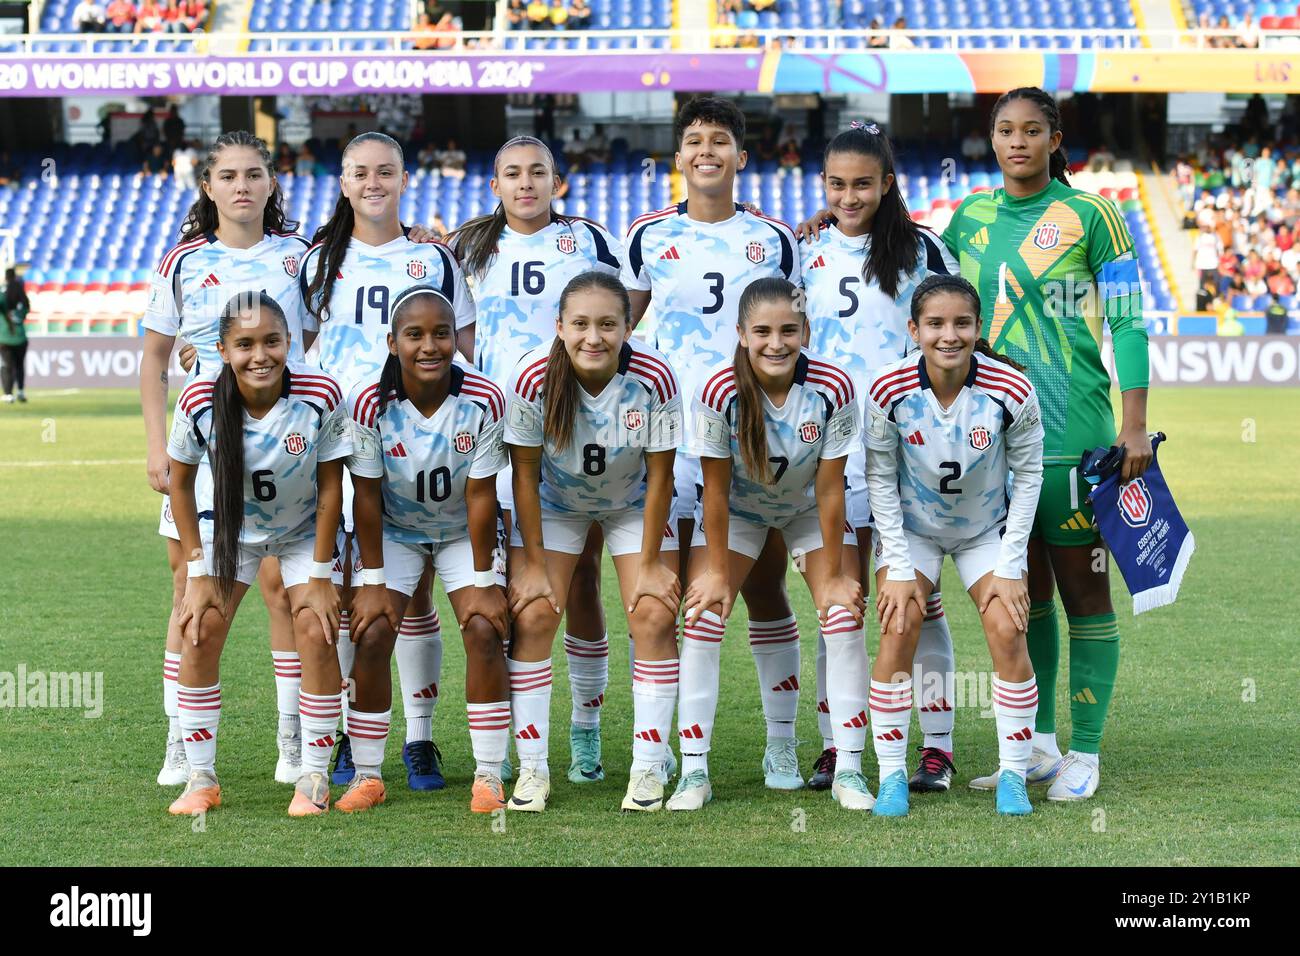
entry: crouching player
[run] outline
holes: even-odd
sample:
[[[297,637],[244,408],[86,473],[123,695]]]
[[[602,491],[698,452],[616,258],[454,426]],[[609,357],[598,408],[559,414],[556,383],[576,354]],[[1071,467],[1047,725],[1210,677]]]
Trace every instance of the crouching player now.
[[[330,376],[289,361],[290,335],[284,312],[267,293],[234,296],[220,314],[218,350],[223,363],[219,371],[201,374],[181,393],[168,446],[172,479],[172,511],[188,563],[188,582],[178,622],[184,630],[178,689],[179,718],[190,774],[185,790],[168,808],[173,815],[200,813],[221,804],[221,792],[214,768],[221,707],[219,661],[233,616],[265,557],[278,557],[290,604],[295,640],[303,668],[299,704],[303,737],[302,769],[289,810],[291,816],[315,815],[329,807],[327,767],[341,705],[340,674],[333,644],[339,625],[339,600],[329,578],[341,503],[343,460],[353,450],[340,387]],[[198,513],[194,479],[206,451],[212,466],[214,511]]]
[[[421,285],[400,292],[392,306],[388,357],[378,377],[357,383],[347,401],[354,429],[354,451],[348,461],[354,484],[353,515],[363,568],[352,603],[350,635],[357,648],[354,665],[355,697],[346,716],[356,774],[336,807],[346,812],[365,811],[385,802],[381,769],[392,714],[391,659],[401,621],[430,558],[435,574],[441,578],[460,627],[466,651],[466,697],[472,749],[476,764],[469,809],[486,814],[505,805],[501,769],[508,741],[509,701],[504,651],[507,626],[504,580],[492,567],[497,530],[496,474],[506,462],[502,439],[505,395],[488,379],[454,359],[456,323],[452,302],[433,286]]]
[[[881,643],[870,686],[870,713],[881,777],[874,814],[899,817],[908,813],[908,782],[905,765],[912,698],[912,662],[927,601],[946,555],[952,556],[963,582],[979,610],[993,662],[994,704],[1000,763],[995,799],[998,813],[1020,815],[1032,812],[1025,786],[1038,694],[1024,636],[1028,624],[1027,545],[1042,481],[1043,432],[1036,393],[1023,373],[977,338],[981,303],[973,286],[956,276],[933,276],[922,282],[912,297],[909,332],[920,351],[883,368],[870,388],[866,434],[868,483],[877,530],[877,574]]]

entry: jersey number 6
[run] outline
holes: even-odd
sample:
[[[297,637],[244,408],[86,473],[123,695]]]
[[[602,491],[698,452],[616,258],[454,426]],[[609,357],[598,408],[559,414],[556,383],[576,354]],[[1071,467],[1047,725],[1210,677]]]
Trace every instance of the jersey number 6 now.
[[[273,472],[269,469],[262,469],[252,472],[251,476],[254,498],[258,501],[266,502],[276,499],[276,490],[273,480]]]

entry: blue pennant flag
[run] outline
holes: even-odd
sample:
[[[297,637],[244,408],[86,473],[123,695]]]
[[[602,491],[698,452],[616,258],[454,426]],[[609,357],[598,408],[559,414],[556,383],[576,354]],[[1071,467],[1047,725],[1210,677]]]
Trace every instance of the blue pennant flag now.
[[[1122,448],[1098,449],[1084,456],[1080,471],[1094,487],[1088,498],[1100,532],[1133,596],[1135,614],[1175,602],[1181,581],[1195,548],[1194,536],[1181,516],[1159,466],[1157,450],[1166,435],[1159,433],[1152,440],[1153,457],[1150,465],[1141,477],[1125,484],[1121,480]]]

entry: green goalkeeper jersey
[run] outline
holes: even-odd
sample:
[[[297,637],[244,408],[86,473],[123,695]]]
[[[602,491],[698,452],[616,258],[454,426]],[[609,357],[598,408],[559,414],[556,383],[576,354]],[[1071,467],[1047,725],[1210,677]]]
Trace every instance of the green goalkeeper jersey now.
[[[1142,315],[1142,297],[1133,240],[1121,214],[1110,200],[1066,185],[1053,178],[1044,190],[1024,198],[1011,197],[1002,189],[972,194],[960,204],[942,238],[959,263],[961,274],[976,287],[982,300],[981,332],[995,350],[1021,363],[1038,393],[1045,432],[1044,464],[1077,464],[1082,451],[1114,440],[1115,429],[1109,394],[1110,378],[1101,358],[1103,320],[1110,326],[1121,390],[1148,386],[1147,337]]]

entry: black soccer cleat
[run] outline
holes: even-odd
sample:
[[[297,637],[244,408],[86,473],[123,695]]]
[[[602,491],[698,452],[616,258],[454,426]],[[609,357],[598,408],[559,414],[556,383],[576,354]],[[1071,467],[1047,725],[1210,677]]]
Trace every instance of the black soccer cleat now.
[[[949,790],[956,767],[944,751],[933,747],[918,747],[921,754],[919,767],[909,780],[909,790],[913,792],[941,792]]]
[[[821,753],[813,765],[813,771],[807,783],[808,788],[814,790],[826,790],[831,788],[835,773],[837,753],[836,748],[832,746]]]

